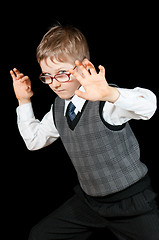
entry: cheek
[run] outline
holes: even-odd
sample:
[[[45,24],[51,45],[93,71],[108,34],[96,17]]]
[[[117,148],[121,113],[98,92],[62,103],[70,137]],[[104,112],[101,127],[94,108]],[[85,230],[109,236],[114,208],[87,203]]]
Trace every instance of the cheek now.
[[[80,87],[80,83],[75,79],[76,80],[72,79],[70,82],[66,83],[65,82],[65,87],[63,88],[67,89],[67,91],[73,92],[79,88]]]
[[[74,83],[72,86],[72,90],[76,91],[74,90],[76,90],[80,87],[80,83],[78,82]]]
[[[73,79],[72,80],[72,89],[77,90],[81,85],[75,78]]]

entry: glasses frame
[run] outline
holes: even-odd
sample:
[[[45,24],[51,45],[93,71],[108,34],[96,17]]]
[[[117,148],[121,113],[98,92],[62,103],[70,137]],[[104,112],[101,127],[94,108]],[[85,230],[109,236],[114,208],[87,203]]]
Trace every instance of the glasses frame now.
[[[65,83],[70,81],[70,77],[71,73],[63,73],[61,74],[59,73],[53,76],[51,74],[47,74],[45,75],[44,73],[44,76],[42,72],[39,77],[39,79],[40,79],[42,83],[50,85],[51,84],[52,84],[54,79],[59,82],[61,83]],[[56,77],[60,75],[67,75],[68,79],[67,81],[59,81]],[[41,78],[42,76],[45,77],[45,76],[49,76],[51,80],[51,82],[49,83],[44,82]],[[77,66],[76,66],[72,69],[74,70]]]

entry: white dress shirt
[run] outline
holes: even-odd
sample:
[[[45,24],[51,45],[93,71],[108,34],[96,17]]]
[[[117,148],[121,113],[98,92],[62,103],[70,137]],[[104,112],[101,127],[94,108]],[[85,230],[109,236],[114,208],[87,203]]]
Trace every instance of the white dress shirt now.
[[[149,90],[137,87],[133,89],[124,89],[118,88],[120,95],[118,99],[115,103],[105,102],[103,110],[103,117],[105,121],[112,125],[121,125],[126,122],[132,119],[140,119],[147,120],[151,118],[156,110],[157,101],[156,100],[156,96]],[[52,106],[49,112],[45,115],[41,121],[35,118],[31,103],[20,105],[17,109],[17,117],[18,127],[21,135],[24,140],[26,145],[29,150],[36,150],[47,146],[54,142],[59,136],[58,132],[53,121],[53,117]],[[85,100],[81,98],[80,99],[76,94],[71,100],[75,106],[76,107],[75,112],[76,114],[82,110]],[[70,101],[70,100],[65,100],[64,116],[65,115],[67,107]],[[84,91],[83,86],[79,90]]]

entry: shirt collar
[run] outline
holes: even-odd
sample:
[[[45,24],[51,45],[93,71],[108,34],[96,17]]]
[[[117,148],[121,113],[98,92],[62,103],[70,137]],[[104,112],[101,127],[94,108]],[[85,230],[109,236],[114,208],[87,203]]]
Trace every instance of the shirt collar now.
[[[84,104],[86,101],[85,99],[81,98],[76,95],[75,95],[71,98],[73,99],[65,100],[64,115],[65,116],[68,105],[70,102],[70,101],[75,105],[76,109],[75,108],[76,112],[81,112],[82,109]],[[85,91],[82,85],[79,89],[80,91],[85,92]]]

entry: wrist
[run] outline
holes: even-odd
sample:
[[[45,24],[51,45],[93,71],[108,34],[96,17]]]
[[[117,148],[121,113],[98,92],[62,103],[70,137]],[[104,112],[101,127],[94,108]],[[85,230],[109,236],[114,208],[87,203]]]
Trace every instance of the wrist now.
[[[18,99],[19,105],[19,106],[25,104],[32,102],[31,101],[30,97],[29,99]]]
[[[115,103],[119,98],[120,97],[120,93],[117,88],[109,86],[109,91],[110,93],[108,97],[107,96],[107,101],[112,102],[110,103]]]

